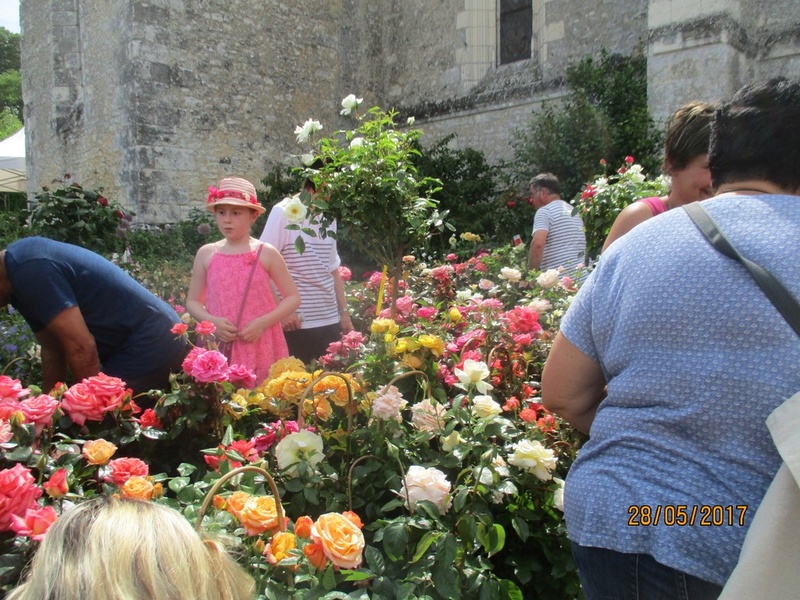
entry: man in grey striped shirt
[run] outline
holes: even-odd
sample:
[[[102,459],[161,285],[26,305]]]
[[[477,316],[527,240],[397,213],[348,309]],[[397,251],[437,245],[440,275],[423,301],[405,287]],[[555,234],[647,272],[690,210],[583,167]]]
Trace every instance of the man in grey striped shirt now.
[[[550,173],[541,173],[532,178],[530,182],[531,201],[536,209],[533,224],[533,234],[530,248],[528,265],[530,269],[543,271],[563,267],[563,275],[572,275],[579,265],[585,264],[586,242],[582,220],[579,215],[572,216],[572,206],[560,198],[560,184],[557,177]]]

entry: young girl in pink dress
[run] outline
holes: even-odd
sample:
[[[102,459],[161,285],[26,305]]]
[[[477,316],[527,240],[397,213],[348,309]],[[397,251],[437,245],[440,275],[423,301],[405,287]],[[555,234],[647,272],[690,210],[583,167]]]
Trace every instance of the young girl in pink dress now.
[[[272,245],[260,242],[250,235],[250,228],[257,218],[266,209],[258,202],[254,186],[248,181],[238,178],[224,178],[217,188],[210,187],[206,208],[215,214],[218,227],[225,239],[201,247],[195,257],[186,305],[188,312],[198,321],[209,321],[216,325],[216,338],[231,348],[227,355],[230,363],[243,365],[255,371],[258,385],[268,376],[270,366],[278,359],[289,356],[280,321],[290,315],[299,307],[300,297],[281,255]],[[281,299],[277,304],[270,282],[275,284]]]

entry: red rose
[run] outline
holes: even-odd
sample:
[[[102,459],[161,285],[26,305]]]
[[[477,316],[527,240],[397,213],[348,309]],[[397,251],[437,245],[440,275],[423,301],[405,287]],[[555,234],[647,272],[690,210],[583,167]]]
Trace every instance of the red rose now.
[[[217,330],[214,324],[208,321],[202,321],[196,325],[195,330],[197,334],[202,335],[208,335],[212,334]]]
[[[124,457],[119,459],[111,460],[108,464],[110,471],[110,477],[113,482],[120,487],[124,485],[127,480],[134,476],[147,477],[149,474],[149,468],[147,464],[137,458]]]
[[[143,412],[141,417],[138,420],[142,428],[146,428],[163,429],[163,425],[157,416],[154,410],[149,408]]]
[[[506,202],[506,206],[513,209],[516,205],[516,202],[512,200],[510,200]]]
[[[178,335],[182,335],[186,333],[188,329],[188,325],[182,322],[174,325],[170,330],[172,334]]]
[[[100,205],[105,207],[108,206],[108,200],[104,197],[100,196],[97,200]]]

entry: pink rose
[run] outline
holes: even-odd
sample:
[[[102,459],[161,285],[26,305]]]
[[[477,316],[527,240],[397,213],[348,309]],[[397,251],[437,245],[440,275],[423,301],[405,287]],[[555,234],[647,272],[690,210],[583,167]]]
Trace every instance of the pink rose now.
[[[0,443],[5,443],[9,441],[13,438],[13,431],[9,422],[5,419],[0,418]]]
[[[427,307],[420,307],[417,311],[417,317],[421,319],[431,320],[437,315],[438,311],[435,307],[429,306]]]
[[[193,347],[185,358],[182,363],[182,369],[186,375],[191,375],[192,367],[197,357],[201,354],[207,350],[201,347]]]
[[[629,155],[625,157],[625,163],[629,164],[633,164],[635,161],[634,157]]]
[[[17,535],[29,537],[32,541],[41,541],[49,528],[55,521],[59,517],[51,505],[39,508],[28,508],[22,517],[13,514],[11,528]]]
[[[13,468],[0,471],[0,531],[11,531],[12,516],[22,516],[28,508],[35,506],[36,501],[42,494],[41,488],[37,487],[29,469],[17,463]]]
[[[202,321],[196,325],[195,330],[197,334],[202,335],[210,335],[212,334],[217,330],[214,324],[208,321]]]
[[[228,364],[225,356],[219,352],[214,350],[205,350],[197,356],[192,364],[190,375],[200,382],[206,383],[226,381],[227,379]]]
[[[248,389],[253,389],[256,384],[256,375],[254,371],[240,364],[232,364],[227,371],[227,379],[235,385]]]
[[[344,266],[339,266],[338,271],[343,281],[350,281],[352,277],[352,273],[350,269]]]
[[[541,332],[542,328],[538,321],[538,313],[533,309],[529,307],[523,307],[519,306],[507,312],[502,317],[507,323],[512,334],[526,334],[537,335]]]
[[[117,486],[123,486],[127,480],[134,476],[146,477],[150,474],[148,465],[138,458],[123,457],[118,459],[111,460],[108,464],[110,471],[110,478]]]
[[[5,375],[0,375],[0,399],[6,399],[19,400],[30,393],[30,389],[26,388],[23,388],[19,380],[13,379]]]
[[[21,412],[21,404],[18,400],[8,397],[4,397],[0,399],[0,419],[10,420],[11,415],[15,412]]]
[[[87,420],[94,421],[102,421],[106,412],[113,410],[118,407],[130,392],[121,379],[101,373],[72,386],[65,392],[60,406],[67,414],[74,423],[83,426]]]
[[[52,397],[46,394],[42,394],[33,398],[29,398],[20,402],[20,409],[24,414],[26,422],[34,424],[38,433],[42,428],[51,424],[53,419],[53,415],[60,405],[59,401]]]
[[[53,498],[60,498],[67,494],[69,490],[67,479],[67,473],[65,469],[61,468],[53,473],[49,479],[43,486],[46,493]]]

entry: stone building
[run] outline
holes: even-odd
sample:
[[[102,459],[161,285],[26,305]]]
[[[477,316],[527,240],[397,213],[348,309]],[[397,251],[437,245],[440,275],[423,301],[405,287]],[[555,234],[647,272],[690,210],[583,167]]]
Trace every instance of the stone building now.
[[[339,100],[354,92],[369,106],[393,107],[416,117],[426,142],[456,132],[455,144],[482,149],[491,162],[509,156],[511,131],[523,127],[542,101],[562,97],[565,68],[572,62],[605,49],[613,53],[645,52],[648,59],[649,104],[659,121],[689,99],[714,100],[728,96],[744,83],[777,74],[800,78],[800,2],[792,0],[369,0],[21,0],[22,63],[30,193],[69,172],[75,180],[102,187],[145,222],[173,222],[184,218],[192,206],[201,206],[207,187],[228,174],[259,180],[267,171],[304,151],[295,142],[294,128],[310,117],[320,120],[328,133],[348,125],[339,114]]]

